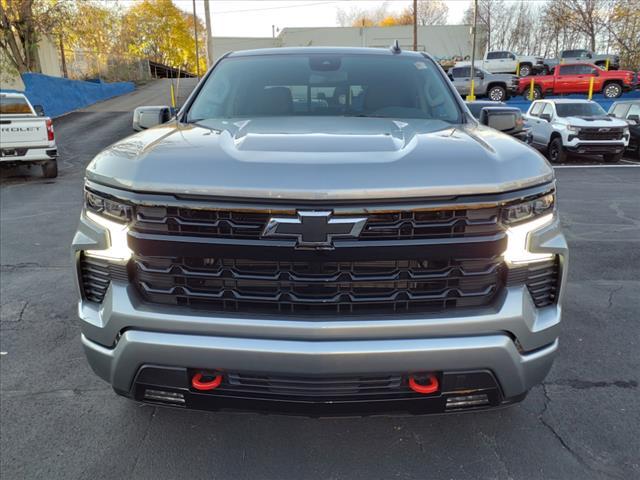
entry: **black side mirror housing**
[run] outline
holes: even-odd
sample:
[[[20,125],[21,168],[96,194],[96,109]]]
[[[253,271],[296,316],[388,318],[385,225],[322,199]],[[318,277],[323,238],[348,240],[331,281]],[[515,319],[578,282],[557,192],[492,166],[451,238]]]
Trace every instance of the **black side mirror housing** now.
[[[504,132],[512,131],[516,129],[518,125],[517,124],[518,117],[521,115],[519,109],[511,107],[484,107],[480,113],[480,123],[481,123],[497,130]]]
[[[551,115],[547,113],[540,115],[540,118],[548,122],[552,121],[551,120]]]
[[[46,116],[45,113],[44,108],[43,106],[38,104],[39,105],[33,105],[34,110],[37,116],[42,117]]]
[[[640,115],[635,115],[635,114],[627,117],[627,120],[630,121],[635,122],[636,125],[640,124]]]

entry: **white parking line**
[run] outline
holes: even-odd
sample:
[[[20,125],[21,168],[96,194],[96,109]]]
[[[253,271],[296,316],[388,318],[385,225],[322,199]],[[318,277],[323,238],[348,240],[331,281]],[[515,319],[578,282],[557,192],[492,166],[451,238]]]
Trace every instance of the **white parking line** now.
[[[628,163],[632,165],[640,165],[640,162],[630,161],[632,160],[630,160],[623,159],[619,161],[623,162]]]

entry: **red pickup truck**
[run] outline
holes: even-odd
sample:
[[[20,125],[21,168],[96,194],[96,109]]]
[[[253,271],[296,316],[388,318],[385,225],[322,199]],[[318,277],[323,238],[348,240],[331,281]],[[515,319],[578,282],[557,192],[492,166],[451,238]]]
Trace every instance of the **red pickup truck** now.
[[[518,91],[528,97],[532,78],[534,82],[534,96],[536,100],[546,95],[557,94],[589,93],[590,78],[594,78],[593,93],[601,93],[608,98],[616,98],[621,96],[624,91],[628,91],[634,88],[635,72],[624,70],[606,71],[592,64],[559,64],[550,75],[522,77],[519,82]]]

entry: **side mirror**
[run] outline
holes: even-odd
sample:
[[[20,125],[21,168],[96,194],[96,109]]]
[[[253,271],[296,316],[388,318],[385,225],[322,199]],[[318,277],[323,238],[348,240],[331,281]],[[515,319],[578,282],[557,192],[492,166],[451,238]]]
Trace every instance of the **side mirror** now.
[[[610,112],[606,115],[613,118],[616,118],[614,113]]]
[[[547,113],[545,113],[540,115],[540,118],[548,122],[552,121],[551,120],[551,115]]]
[[[638,115],[632,114],[634,115],[629,115],[627,118],[627,120],[634,122],[636,123],[634,124],[640,124],[640,115]]]
[[[512,108],[490,107],[486,107],[481,110],[480,117],[480,123],[500,131],[511,131],[517,128],[518,124],[517,120],[518,120],[519,113],[515,112]]]
[[[171,108],[167,106],[141,106],[143,107],[138,107],[134,110],[132,126],[134,131],[139,131],[163,124],[169,121],[171,117]]]
[[[476,77],[481,78],[479,79],[484,79],[484,73],[481,71],[477,72],[476,73]]]
[[[586,56],[588,58],[592,58],[592,54],[591,53],[587,53]]]
[[[39,105],[33,105],[34,110],[37,116],[42,117],[46,116],[45,113],[44,108],[43,106],[38,104]]]

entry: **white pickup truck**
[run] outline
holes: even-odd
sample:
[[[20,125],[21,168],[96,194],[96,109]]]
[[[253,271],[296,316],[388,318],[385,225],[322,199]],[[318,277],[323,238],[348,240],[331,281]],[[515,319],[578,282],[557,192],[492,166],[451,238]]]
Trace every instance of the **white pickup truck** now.
[[[514,74],[518,72],[520,76],[527,76],[545,71],[544,58],[539,56],[524,56],[518,55],[510,51],[490,51],[485,54],[484,58],[474,62],[475,66],[486,70],[491,73],[507,73]],[[456,62],[455,67],[464,66],[468,66],[472,63],[469,61]]]
[[[37,105],[33,107],[25,95],[18,93],[0,93],[0,166],[33,165],[41,165],[43,177],[52,178],[58,175],[57,160],[57,150],[52,120],[44,115],[42,107]]]
[[[561,163],[565,161],[568,153],[591,155],[602,155],[605,162],[609,163],[617,162],[622,158],[630,138],[629,126],[624,120],[609,117],[602,107],[597,102],[578,99],[546,99],[533,102],[524,117],[533,130],[532,146],[546,153],[549,160],[553,163]]]

